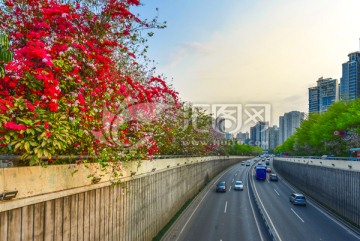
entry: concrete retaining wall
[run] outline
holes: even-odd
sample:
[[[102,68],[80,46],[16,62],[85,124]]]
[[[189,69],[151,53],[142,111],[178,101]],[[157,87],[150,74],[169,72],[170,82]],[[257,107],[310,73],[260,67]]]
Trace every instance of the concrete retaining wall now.
[[[350,164],[344,163],[331,163],[327,160],[308,160],[305,162],[298,160],[287,158],[276,158],[273,162],[274,167],[278,173],[286,179],[290,183],[330,209],[334,211],[347,220],[360,227],[360,171],[355,168],[359,163],[353,162]],[[342,169],[336,168],[336,166],[344,166]],[[349,169],[348,164],[353,167]],[[320,166],[324,164],[326,166]]]
[[[176,160],[167,160],[168,164],[163,169],[142,173],[125,178],[122,184],[113,186],[108,182],[45,194],[26,197],[10,201],[0,201],[0,240],[42,240],[46,241],[57,240],[104,240],[108,241],[143,240],[151,240],[168,222],[188,199],[192,198],[203,186],[205,182],[213,177],[226,168],[246,158],[220,159],[214,156],[213,160],[200,158],[191,158],[186,161],[186,165],[175,165],[172,169],[169,165],[173,166]],[[32,181],[36,184],[36,175]]]

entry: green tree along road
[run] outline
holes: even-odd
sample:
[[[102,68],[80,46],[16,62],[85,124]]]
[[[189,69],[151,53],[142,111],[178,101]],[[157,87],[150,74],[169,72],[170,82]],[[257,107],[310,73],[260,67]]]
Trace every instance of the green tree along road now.
[[[263,150],[261,147],[257,146],[253,146],[245,144],[240,144],[236,142],[234,144],[230,145],[228,145],[227,149],[227,153],[230,155],[257,155],[262,154]]]
[[[287,152],[291,155],[302,155],[306,156],[311,155],[324,155],[345,156],[349,156],[349,149],[351,148],[360,146],[360,100],[358,99],[351,101],[343,101],[337,102],[330,106],[327,112],[321,113],[314,113],[309,115],[308,119],[303,121],[295,133],[285,141],[282,145],[277,147],[275,151],[277,153]]]

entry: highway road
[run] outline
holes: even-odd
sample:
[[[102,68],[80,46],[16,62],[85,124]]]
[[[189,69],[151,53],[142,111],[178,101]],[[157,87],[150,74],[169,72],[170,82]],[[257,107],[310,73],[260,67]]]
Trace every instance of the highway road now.
[[[311,241],[315,240],[336,241],[356,241],[360,241],[360,235],[354,232],[330,215],[324,210],[319,207],[313,202],[308,199],[307,206],[296,206],[289,202],[288,196],[294,192],[298,192],[280,177],[279,182],[270,182],[267,177],[266,181],[257,181],[254,176],[250,174],[250,180],[253,185],[255,194],[258,198],[261,207],[264,211],[264,215],[268,221],[268,222],[277,241],[298,241],[302,241],[307,240]]]
[[[268,240],[268,235],[264,226],[254,206],[256,203],[250,202],[247,183],[248,173],[251,167],[239,164],[231,167],[212,181],[211,186],[205,194],[198,206],[190,216],[184,220],[182,230],[177,238],[167,236],[161,240],[196,241],[209,241],[214,240],[221,241],[232,240],[257,241]],[[217,181],[227,181],[227,191],[224,193],[217,193],[215,189]],[[241,179],[244,183],[244,191],[234,191],[234,182]]]
[[[295,241],[299,240],[304,241],[308,240],[331,241],[360,241],[360,234],[355,230],[349,228],[322,209],[309,199],[306,207],[300,206],[295,206],[289,202],[288,198],[291,193],[297,191],[279,176],[279,182],[259,181],[254,178],[254,167],[243,166],[239,163],[231,167],[219,175],[206,187],[181,216],[162,239],[172,241],[235,241],[259,241],[272,240],[268,232],[263,220],[260,216],[255,203],[249,191],[250,182],[259,205],[270,229],[276,241]],[[218,181],[227,181],[227,193],[215,193],[215,186]],[[235,180],[242,180],[244,183],[244,191],[236,191],[233,189]]]

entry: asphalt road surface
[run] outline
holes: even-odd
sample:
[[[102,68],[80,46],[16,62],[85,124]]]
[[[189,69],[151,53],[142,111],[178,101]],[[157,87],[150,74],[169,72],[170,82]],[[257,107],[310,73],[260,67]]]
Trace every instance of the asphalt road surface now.
[[[307,198],[307,206],[296,206],[290,203],[288,198],[291,193],[298,192],[279,176],[279,182],[270,182],[267,177],[266,181],[255,180],[253,166],[245,166],[239,163],[229,168],[212,180],[194,200],[167,232],[161,240],[168,241],[262,241],[272,240],[249,190],[250,181],[255,196],[275,240],[280,241],[348,241],[360,241],[360,236],[357,230],[350,228]],[[215,190],[217,181],[226,181],[228,190],[224,193],[217,193]],[[244,181],[244,191],[234,191],[234,183],[238,180]]]

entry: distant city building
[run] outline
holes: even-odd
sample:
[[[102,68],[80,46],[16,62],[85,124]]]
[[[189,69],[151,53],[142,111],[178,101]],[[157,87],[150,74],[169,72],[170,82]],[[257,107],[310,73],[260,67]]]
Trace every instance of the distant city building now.
[[[274,127],[270,127],[266,130],[267,134],[266,133],[268,140],[268,150],[274,150],[279,144],[279,128],[276,126],[272,126]]]
[[[249,144],[251,145],[255,145],[256,135],[256,127],[254,126],[252,127],[250,127],[250,140]]]
[[[339,100],[338,81],[337,79],[330,78],[326,78],[320,77],[317,82],[317,86],[309,88],[309,113],[321,113],[327,111],[328,107],[335,102]]]
[[[282,115],[279,119],[280,124],[279,127],[279,145],[283,144],[286,140],[288,138],[293,134],[296,132],[296,128],[300,127],[301,122],[304,120],[305,114],[304,112],[294,111],[290,111],[292,112],[285,113],[283,117]]]
[[[328,107],[335,102],[339,100],[338,81],[337,79],[327,78],[325,79],[321,77],[317,82],[318,83],[319,97],[319,112],[321,113],[327,111]]]
[[[238,134],[237,132],[236,139],[241,143],[246,143],[246,140],[249,139],[249,132],[244,133],[240,132]]]
[[[232,140],[233,139],[233,135],[230,133],[226,132],[225,135],[225,139],[228,140]]]
[[[283,144],[283,143],[285,139],[285,131],[284,116],[280,116],[279,119],[279,135],[278,133],[279,137],[278,143],[279,145]]]
[[[348,54],[349,60],[345,63],[342,64],[342,76],[340,80],[340,99],[343,100],[353,100],[360,97],[360,52],[358,51]]]
[[[269,124],[268,122],[258,122],[256,125],[250,128],[250,141],[251,145],[255,146],[259,146],[263,148],[263,149],[267,149],[267,141],[266,134],[265,130],[268,128]]]
[[[309,113],[318,113],[319,111],[319,98],[318,87],[312,87],[310,88],[309,89]]]

